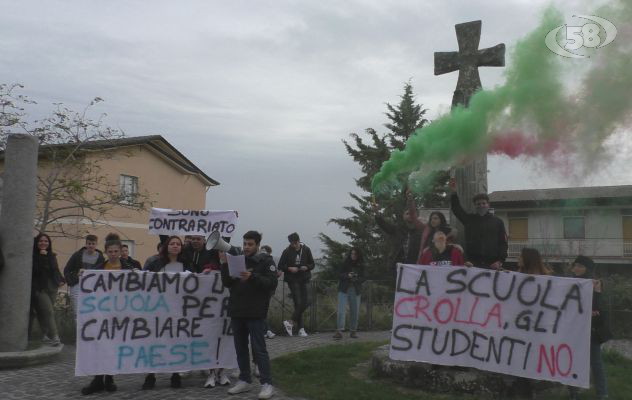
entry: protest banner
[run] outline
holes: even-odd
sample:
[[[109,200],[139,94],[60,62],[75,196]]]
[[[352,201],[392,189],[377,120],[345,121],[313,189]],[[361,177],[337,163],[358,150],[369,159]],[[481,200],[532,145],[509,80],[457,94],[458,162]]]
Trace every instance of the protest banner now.
[[[231,237],[235,229],[238,217],[235,211],[186,210],[177,210],[157,208],[152,208],[150,213],[149,226],[149,233],[157,235],[199,235],[207,237],[212,231],[219,231],[223,237]]]
[[[589,384],[589,358],[592,299],[592,280],[566,278],[473,268],[440,267],[399,264],[394,307],[393,326],[390,349],[390,358],[395,360],[424,362],[443,365],[458,365],[540,380],[556,381],[568,385],[587,388]]]
[[[237,366],[228,308],[228,292],[222,285],[220,273],[216,271],[206,275],[187,273],[165,273],[121,271],[88,270],[81,276],[78,303],[77,329],[76,376],[106,374],[161,372],[174,372],[215,368],[233,368]]]

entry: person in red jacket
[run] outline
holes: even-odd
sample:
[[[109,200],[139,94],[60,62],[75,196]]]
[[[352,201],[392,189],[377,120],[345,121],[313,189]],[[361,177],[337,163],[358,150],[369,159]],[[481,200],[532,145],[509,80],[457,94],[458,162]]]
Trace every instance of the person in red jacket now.
[[[447,243],[447,235],[442,231],[436,231],[433,237],[431,246],[424,250],[418,262],[421,265],[446,266],[464,266],[465,263],[462,251],[456,246]]]

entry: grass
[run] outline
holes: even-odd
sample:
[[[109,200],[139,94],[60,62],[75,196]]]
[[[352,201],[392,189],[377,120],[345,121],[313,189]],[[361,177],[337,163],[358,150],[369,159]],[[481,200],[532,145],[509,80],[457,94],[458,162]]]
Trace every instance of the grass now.
[[[425,393],[420,390],[402,389],[385,380],[363,379],[354,378],[350,373],[350,369],[361,363],[369,361],[375,348],[383,344],[373,342],[326,346],[284,356],[272,361],[272,369],[275,382],[287,395],[301,397],[311,400],[380,400],[387,399],[410,400],[474,400],[484,398],[473,395],[459,394],[450,395]],[[629,371],[632,370],[632,361],[621,356],[617,353],[607,352],[604,357],[608,373],[608,383],[610,398],[617,399],[628,398],[632,392],[632,382]],[[561,400],[569,398],[566,389],[561,386],[538,397],[549,400]],[[580,400],[595,398],[594,389],[580,393]]]

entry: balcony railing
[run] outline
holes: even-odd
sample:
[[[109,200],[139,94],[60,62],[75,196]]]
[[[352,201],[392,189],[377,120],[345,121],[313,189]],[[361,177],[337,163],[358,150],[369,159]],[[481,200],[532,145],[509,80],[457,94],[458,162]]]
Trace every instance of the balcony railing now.
[[[592,257],[615,258],[632,258],[632,241],[626,241],[622,239],[566,239],[544,238],[537,238],[525,240],[509,240],[508,256],[511,258],[517,258],[524,247],[528,247],[537,249],[543,257],[555,258],[558,257],[563,258],[576,256],[581,254]]]

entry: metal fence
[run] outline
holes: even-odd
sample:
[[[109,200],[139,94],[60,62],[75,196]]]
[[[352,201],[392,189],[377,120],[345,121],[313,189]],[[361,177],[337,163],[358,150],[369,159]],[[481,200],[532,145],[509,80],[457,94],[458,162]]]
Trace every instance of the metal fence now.
[[[392,326],[392,322],[394,295],[393,281],[367,281],[363,284],[360,308],[359,330],[389,330]],[[311,280],[308,285],[308,297],[310,305],[304,315],[304,322],[307,332],[332,331],[336,329],[338,293],[338,281],[330,280]],[[292,318],[293,304],[288,287],[283,281],[279,281],[276,292],[271,301],[268,316],[268,322],[274,332],[284,332],[282,321]],[[612,304],[608,301],[610,319],[612,330],[616,338],[632,338],[632,310],[623,310],[613,309]],[[350,314],[347,311],[347,322]]]
[[[389,330],[392,326],[392,322],[394,295],[393,281],[367,281],[363,284],[360,307],[359,330]],[[316,279],[309,282],[308,287],[308,297],[310,305],[304,315],[305,328],[309,332],[315,332],[332,331],[336,329],[338,293],[338,281],[332,280],[320,280]],[[288,287],[281,279],[271,300],[268,316],[268,322],[272,330],[276,333],[284,332],[282,321],[292,318],[293,304]],[[60,291],[56,306],[58,326],[67,343],[73,342],[76,329],[74,323],[74,315],[69,305],[69,301],[65,292]],[[613,309],[612,303],[608,301],[612,331],[616,338],[632,338],[632,310],[623,310]]]
[[[394,293],[394,289],[391,281],[365,281],[363,285],[360,300],[359,330],[381,330],[390,329],[392,325],[392,320]],[[308,332],[331,331],[336,329],[338,294],[338,280],[313,280],[308,283],[308,296],[309,308],[305,311],[304,318],[305,327]],[[272,297],[268,314],[268,322],[274,331],[283,332],[282,321],[292,318],[293,304],[288,286],[280,280],[275,295]]]

